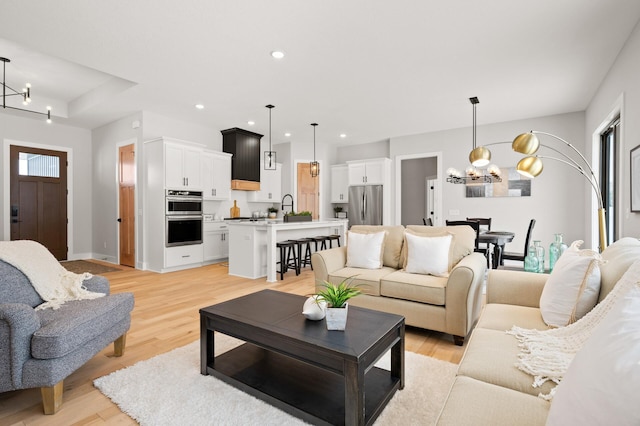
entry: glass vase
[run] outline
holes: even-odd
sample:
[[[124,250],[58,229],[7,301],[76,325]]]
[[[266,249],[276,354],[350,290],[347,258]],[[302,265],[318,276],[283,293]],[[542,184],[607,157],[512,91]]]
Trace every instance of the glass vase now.
[[[539,240],[535,240],[534,243],[534,247],[537,259],[538,259],[538,271],[536,272],[542,273],[544,272],[545,262],[545,250],[543,246],[541,245],[541,241]]]
[[[536,254],[536,250],[533,244],[530,244],[524,262],[524,270],[528,272],[538,272],[538,259]]]
[[[550,267],[549,269],[551,273],[558,259],[561,255],[567,248],[567,245],[563,241],[563,234],[559,233],[556,233],[554,242],[552,242],[549,248],[549,263]]]

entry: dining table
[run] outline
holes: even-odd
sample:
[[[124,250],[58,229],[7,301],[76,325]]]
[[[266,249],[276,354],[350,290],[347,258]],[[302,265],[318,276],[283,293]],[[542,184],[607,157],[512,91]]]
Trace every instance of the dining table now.
[[[481,232],[478,236],[478,242],[493,245],[492,268],[496,269],[502,264],[502,254],[504,251],[505,244],[512,241],[515,237],[515,233],[507,231],[487,231],[485,232]]]

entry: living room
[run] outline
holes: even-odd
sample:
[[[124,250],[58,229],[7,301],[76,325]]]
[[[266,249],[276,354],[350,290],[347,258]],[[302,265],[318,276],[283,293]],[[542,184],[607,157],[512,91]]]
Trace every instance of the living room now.
[[[0,37],[7,45],[103,72],[139,84],[123,98],[108,99],[99,114],[90,108],[74,118],[72,107],[65,119],[53,111],[53,123],[48,124],[37,115],[0,113],[3,207],[0,211],[2,240],[10,240],[9,145],[17,143],[71,151],[68,259],[96,259],[118,264],[117,186],[116,177],[117,146],[131,140],[141,152],[144,141],[167,136],[206,145],[210,149],[222,151],[221,130],[234,126],[248,128],[248,119],[255,119],[258,133],[269,134],[265,105],[273,102],[274,149],[286,163],[282,193],[293,193],[293,164],[318,158],[321,165],[321,188],[330,188],[329,166],[349,161],[383,157],[391,158],[394,189],[398,157],[431,154],[441,158],[441,222],[472,216],[493,217],[494,228],[517,233],[509,249],[522,250],[528,220],[537,218],[536,235],[547,248],[555,233],[563,232],[566,241],[585,240],[585,247],[598,247],[598,228],[594,192],[582,176],[561,164],[545,163],[544,173],[532,181],[531,197],[467,198],[463,186],[445,182],[447,167],[465,168],[472,145],[470,96],[479,96],[477,136],[480,145],[510,141],[520,133],[536,130],[552,133],[569,141],[596,165],[598,131],[618,113],[622,119],[617,181],[617,238],[638,237],[640,214],[632,212],[630,155],[640,139],[640,83],[636,77],[640,67],[640,11],[633,1],[598,2],[588,8],[578,2],[560,6],[551,1],[526,6],[526,12],[504,0],[481,6],[468,2],[456,7],[412,4],[405,12],[380,4],[294,6],[301,15],[293,26],[274,6],[252,4],[258,9],[246,14],[256,26],[282,28],[282,32],[268,40],[279,44],[265,48],[265,59],[257,60],[257,73],[265,74],[246,96],[242,78],[220,84],[233,87],[241,101],[203,85],[226,58],[237,66],[256,64],[241,54],[212,45],[209,58],[196,40],[207,30],[190,20],[199,7],[240,23],[245,16],[241,7],[220,10],[192,4],[179,10],[148,11],[157,6],[117,4],[104,11],[101,6],[76,3],[52,5],[29,2],[4,5],[0,23]],[[316,34],[330,33],[328,19],[342,37],[319,47],[308,41],[308,48],[318,55],[348,39],[336,59],[347,60],[362,40],[373,40],[366,66],[372,69],[376,63],[393,62],[394,74],[365,73],[352,59],[339,66],[310,59],[298,73],[318,69],[312,76],[330,95],[320,105],[320,94],[306,86],[296,86],[285,96],[287,65],[301,66],[295,58],[303,49],[287,46],[286,39],[309,33],[308,22]],[[452,29],[441,33],[410,32],[402,21],[412,15],[415,23],[437,26],[432,17],[460,13],[448,22]],[[502,167],[513,167],[521,157],[504,144],[491,146],[494,161]],[[285,290],[305,294],[312,293],[311,274],[304,279],[278,283]],[[138,223],[136,245],[136,268],[144,270],[143,223]],[[170,78],[159,72],[162,82],[145,80],[164,64],[173,70],[176,63],[185,63]],[[352,86],[362,85],[350,99],[337,101],[345,79]],[[181,337],[172,336],[172,347],[195,341],[194,327]],[[226,287],[241,285],[243,292],[256,287],[251,283],[220,276]],[[449,75],[434,75],[428,70],[438,62],[450,62]],[[136,109],[118,110],[116,105],[137,97],[146,97]],[[6,69],[8,75],[26,71],[15,55]],[[477,63],[464,56],[472,50],[483,50],[486,60]],[[311,122],[319,122],[317,152],[313,154]],[[279,47],[287,53],[282,62],[274,62],[268,52]],[[522,39],[518,23],[542,33]],[[244,192],[234,191],[244,211],[251,211]],[[187,33],[194,30],[193,39],[174,41],[170,33]],[[332,205],[323,198],[321,216],[332,217]],[[198,283],[203,279],[195,269],[183,276]],[[511,62],[522,64],[505,75],[500,68]],[[183,112],[175,115],[170,106],[179,97]],[[231,200],[215,203],[222,215],[231,205]],[[356,120],[347,105],[367,111]],[[429,52],[444,47],[452,54],[441,57]],[[254,34],[252,52],[265,47]],[[205,103],[204,111],[191,111],[195,102]],[[153,278],[145,278],[144,291],[151,291]],[[290,127],[295,129],[291,141],[282,135]],[[152,327],[135,332],[149,335],[159,330]],[[69,22],[74,14],[87,17],[82,22]],[[453,79],[442,93],[434,87]],[[210,266],[203,273],[218,276],[219,271]],[[381,56],[378,48],[392,51],[391,58]],[[361,36],[350,41],[345,34],[361,32]],[[393,209],[390,223],[401,223]],[[126,289],[116,278],[114,291]],[[197,305],[189,318],[197,322]],[[141,204],[144,196],[141,189],[135,196]],[[54,70],[41,70],[43,80]],[[600,22],[616,22],[605,30]],[[38,88],[34,84],[32,95],[36,103]],[[220,38],[230,43],[237,35]],[[225,299],[240,293],[226,292]],[[20,20],[29,16],[28,27]],[[144,345],[144,337],[133,345]],[[231,116],[223,111],[237,109]],[[550,56],[537,55],[548,50]]]

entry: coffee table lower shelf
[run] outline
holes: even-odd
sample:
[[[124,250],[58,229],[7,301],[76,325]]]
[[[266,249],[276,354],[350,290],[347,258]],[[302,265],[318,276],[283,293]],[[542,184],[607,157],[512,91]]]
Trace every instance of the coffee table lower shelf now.
[[[343,376],[281,354],[267,350],[249,343],[246,343],[216,357],[212,365],[207,365],[207,373],[292,415],[312,424],[323,425],[340,425],[345,423],[345,381]],[[373,366],[365,375],[365,424],[372,424],[400,386],[400,379],[391,377],[390,372]]]

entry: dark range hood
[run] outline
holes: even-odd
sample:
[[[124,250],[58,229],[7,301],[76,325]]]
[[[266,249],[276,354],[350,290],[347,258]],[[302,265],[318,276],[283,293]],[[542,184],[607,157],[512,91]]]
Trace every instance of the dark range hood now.
[[[232,174],[231,189],[240,190],[256,191],[260,190],[260,141],[263,135],[238,128],[232,128],[221,131],[223,138],[223,150],[224,152],[233,154],[231,162]]]

